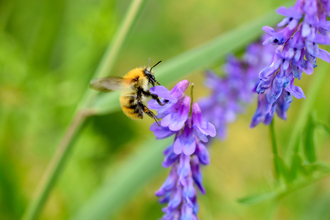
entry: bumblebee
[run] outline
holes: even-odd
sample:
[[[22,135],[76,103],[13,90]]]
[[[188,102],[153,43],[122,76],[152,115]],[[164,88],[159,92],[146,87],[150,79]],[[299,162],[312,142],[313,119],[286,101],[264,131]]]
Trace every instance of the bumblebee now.
[[[123,111],[129,118],[134,119],[142,119],[144,113],[145,113],[156,121],[157,124],[159,125],[158,119],[154,113],[146,106],[142,102],[147,98],[151,98],[156,100],[159,105],[164,106],[169,100],[165,100],[163,104],[157,95],[150,92],[149,89],[149,85],[155,86],[155,84],[160,85],[155,78],[151,70],[161,62],[160,60],[153,66],[148,70],[149,66],[149,62],[147,68],[136,68],[130,71],[123,77],[109,76],[110,77],[92,79],[90,82],[90,88],[99,91],[104,92],[108,92],[116,90],[122,91],[119,99],[121,107]]]

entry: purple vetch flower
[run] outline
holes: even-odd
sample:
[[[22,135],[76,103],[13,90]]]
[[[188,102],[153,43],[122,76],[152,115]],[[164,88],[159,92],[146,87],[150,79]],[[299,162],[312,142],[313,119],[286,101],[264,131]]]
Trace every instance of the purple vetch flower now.
[[[186,80],[180,82],[169,92],[165,87],[159,86],[151,88],[151,92],[170,101],[165,106],[161,106],[153,100],[148,101],[149,108],[157,110],[158,117],[162,119],[159,127],[155,122],[150,129],[159,140],[175,134],[174,143],[167,148],[164,152],[165,156],[162,166],[166,168],[171,167],[169,175],[161,187],[156,193],[160,203],[167,203],[167,206],[162,209],[164,213],[162,220],[169,220],[178,219],[183,220],[197,220],[198,206],[196,188],[205,195],[205,189],[202,183],[201,165],[208,165],[210,161],[208,151],[203,142],[207,142],[209,137],[214,137],[216,134],[216,128],[209,122],[204,120],[200,107],[197,103],[193,103],[190,97],[183,94],[190,83]]]
[[[313,73],[313,70],[316,66],[317,57],[330,63],[330,55],[327,51],[320,49],[318,44],[330,45],[330,41],[329,32],[330,28],[330,24],[326,17],[330,14],[330,1],[324,0],[297,0],[296,4],[291,8],[281,7],[276,12],[286,17],[276,26],[285,28],[277,32],[273,28],[266,26],[262,29],[271,36],[264,41],[264,45],[272,44],[277,46],[273,53],[272,59],[267,66],[260,71],[259,76],[260,80],[255,92],[259,93],[258,102],[258,107],[254,115],[250,126],[253,127],[262,122],[269,125],[275,113],[281,118],[285,120],[287,111],[294,97],[298,99],[306,98],[301,88],[293,85],[295,79],[300,80],[303,72],[309,75]]]
[[[253,100],[253,92],[259,80],[257,73],[266,65],[271,61],[274,45],[263,46],[261,42],[256,42],[248,46],[241,60],[231,55],[227,57],[227,61],[223,68],[225,75],[223,76],[219,76],[210,71],[206,71],[206,76],[205,85],[211,89],[211,95],[199,101],[199,104],[204,114],[206,120],[211,122],[215,127],[217,131],[217,139],[226,139],[227,125],[236,120],[237,114],[242,113],[244,110],[246,104],[250,104]],[[268,36],[265,35],[264,38]]]

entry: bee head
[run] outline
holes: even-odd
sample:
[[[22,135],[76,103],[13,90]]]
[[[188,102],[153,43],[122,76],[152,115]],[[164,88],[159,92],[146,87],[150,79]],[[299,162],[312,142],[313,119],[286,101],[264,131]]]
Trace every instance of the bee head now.
[[[160,63],[162,61],[160,61],[158,62],[148,70],[148,68],[145,68],[144,71],[145,76],[148,78],[149,83],[151,83],[154,87],[155,85],[155,83],[159,85],[160,85],[157,81],[152,73],[152,69]],[[149,64],[148,65],[149,67]]]

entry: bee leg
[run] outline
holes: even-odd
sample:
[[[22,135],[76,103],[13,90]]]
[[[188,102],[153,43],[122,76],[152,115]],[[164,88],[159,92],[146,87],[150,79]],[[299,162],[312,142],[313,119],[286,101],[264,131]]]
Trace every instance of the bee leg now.
[[[164,106],[167,102],[168,104],[169,100],[164,100],[164,103],[160,103],[162,102],[160,101],[158,96],[156,94],[152,94],[151,92],[151,97],[156,100],[159,105]]]
[[[149,116],[154,119],[158,126],[160,126],[159,122],[157,121],[159,120],[155,114],[148,108],[142,103],[138,103],[139,106],[141,110],[147,114]]]
[[[149,92],[151,91],[146,91],[142,90],[141,92],[147,97],[151,97],[152,99],[156,100],[159,105],[164,106],[167,102],[168,104],[169,100],[164,100],[164,103],[161,102],[158,96],[158,95],[151,93]]]

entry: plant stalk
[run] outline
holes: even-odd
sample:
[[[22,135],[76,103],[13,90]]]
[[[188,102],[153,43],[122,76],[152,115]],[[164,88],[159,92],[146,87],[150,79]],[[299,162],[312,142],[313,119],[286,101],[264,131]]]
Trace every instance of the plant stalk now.
[[[75,138],[74,138],[82,126],[82,124],[87,115],[85,111],[78,111],[74,117],[56,150],[56,151],[46,169],[37,187],[32,200],[29,204],[22,218],[24,220],[36,219],[40,213],[45,203],[56,180],[61,170],[68,155]]]
[[[95,111],[89,110],[98,92],[92,90],[87,88],[83,97],[77,107],[76,112],[67,129],[62,140],[58,146],[55,153],[47,167],[46,170],[41,179],[34,194],[34,197],[29,204],[22,217],[22,220],[31,220],[36,219],[42,210],[53,187],[58,177],[65,165],[65,162],[72,148],[73,148],[74,138],[81,130],[82,125],[87,117],[94,114]],[[132,0],[128,10],[123,21],[109,44],[97,69],[92,78],[103,77],[110,73],[121,49],[126,39],[128,34],[134,25],[146,2],[146,0]]]
[[[274,122],[275,120],[273,117],[273,119],[269,127],[270,127],[270,135],[272,146],[273,159],[274,169],[274,175],[277,182],[279,181],[279,169],[277,161],[278,153],[277,143],[276,138]]]

